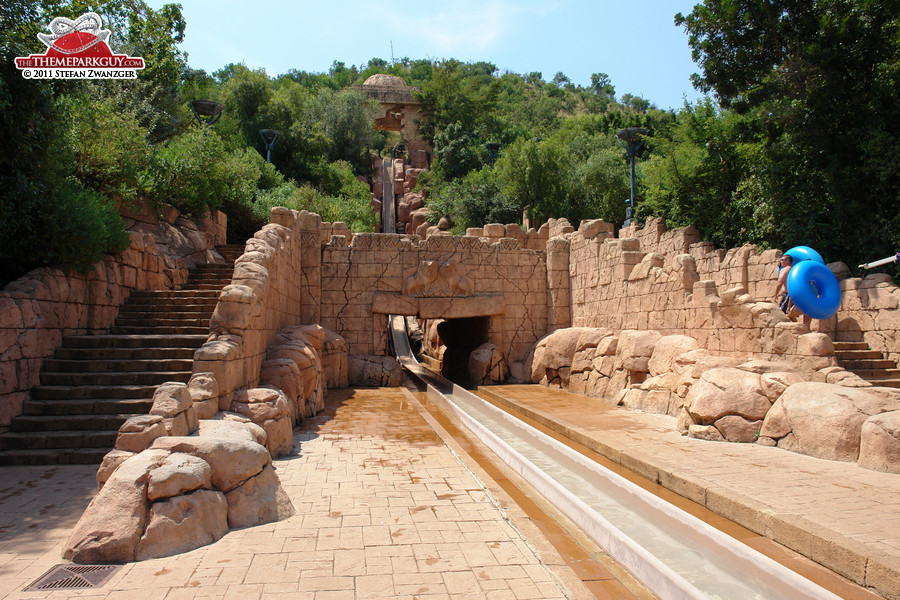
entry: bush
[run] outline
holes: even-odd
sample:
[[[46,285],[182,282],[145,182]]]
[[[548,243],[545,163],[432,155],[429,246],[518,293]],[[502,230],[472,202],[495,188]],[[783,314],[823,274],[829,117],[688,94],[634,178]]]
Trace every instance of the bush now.
[[[107,254],[115,254],[127,248],[129,241],[114,201],[93,190],[86,189],[80,182],[71,178],[65,180],[54,189],[48,189],[23,179],[16,180],[3,178],[4,195],[0,200],[0,286],[38,267],[51,266],[67,270],[87,271]]]

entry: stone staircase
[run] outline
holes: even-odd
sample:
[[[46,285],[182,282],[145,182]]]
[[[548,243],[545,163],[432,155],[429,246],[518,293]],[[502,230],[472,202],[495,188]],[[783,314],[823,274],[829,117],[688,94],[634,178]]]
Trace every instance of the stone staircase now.
[[[900,388],[900,370],[895,362],[885,358],[883,354],[876,350],[871,350],[866,342],[834,342],[835,354],[840,366],[876,386]]]
[[[66,336],[52,357],[44,361],[40,375],[40,385],[32,389],[21,414],[13,419],[8,432],[0,434],[0,465],[90,464],[99,462],[114,445],[119,426],[130,416],[147,413],[151,407],[153,392],[159,384],[169,381],[187,382],[191,378],[193,353],[207,340],[209,319],[215,307],[220,289],[231,282],[234,261],[243,251],[243,244],[217,247],[227,263],[220,265],[201,265],[190,270],[187,282],[180,290],[135,291],[120,308],[115,324],[107,334]]]

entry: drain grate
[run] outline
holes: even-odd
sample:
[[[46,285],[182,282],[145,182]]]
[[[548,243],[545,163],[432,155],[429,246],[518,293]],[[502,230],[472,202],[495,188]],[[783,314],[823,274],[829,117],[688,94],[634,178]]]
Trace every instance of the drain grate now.
[[[55,566],[37,580],[22,591],[32,591],[66,589],[91,589],[101,587],[122,565],[86,565],[62,564]]]

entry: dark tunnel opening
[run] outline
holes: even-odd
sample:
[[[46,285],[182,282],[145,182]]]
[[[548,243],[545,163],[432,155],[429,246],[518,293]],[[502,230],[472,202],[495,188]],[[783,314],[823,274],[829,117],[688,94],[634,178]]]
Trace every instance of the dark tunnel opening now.
[[[489,316],[449,319],[438,325],[438,333],[442,342],[446,348],[443,356],[442,375],[462,387],[472,386],[468,365],[471,352],[488,341],[489,323]]]

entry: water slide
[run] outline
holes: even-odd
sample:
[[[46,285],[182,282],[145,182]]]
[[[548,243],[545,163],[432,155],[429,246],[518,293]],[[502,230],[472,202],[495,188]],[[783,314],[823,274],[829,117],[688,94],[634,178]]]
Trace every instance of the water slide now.
[[[429,398],[456,419],[597,542],[609,555],[620,563],[662,600],[750,600],[839,600],[837,596],[691,515],[668,503],[421,365],[411,350],[404,316],[390,314],[388,324],[391,342],[398,360],[408,372],[426,385]],[[393,182],[392,161],[383,162],[383,232],[395,233],[394,194],[387,182]]]

